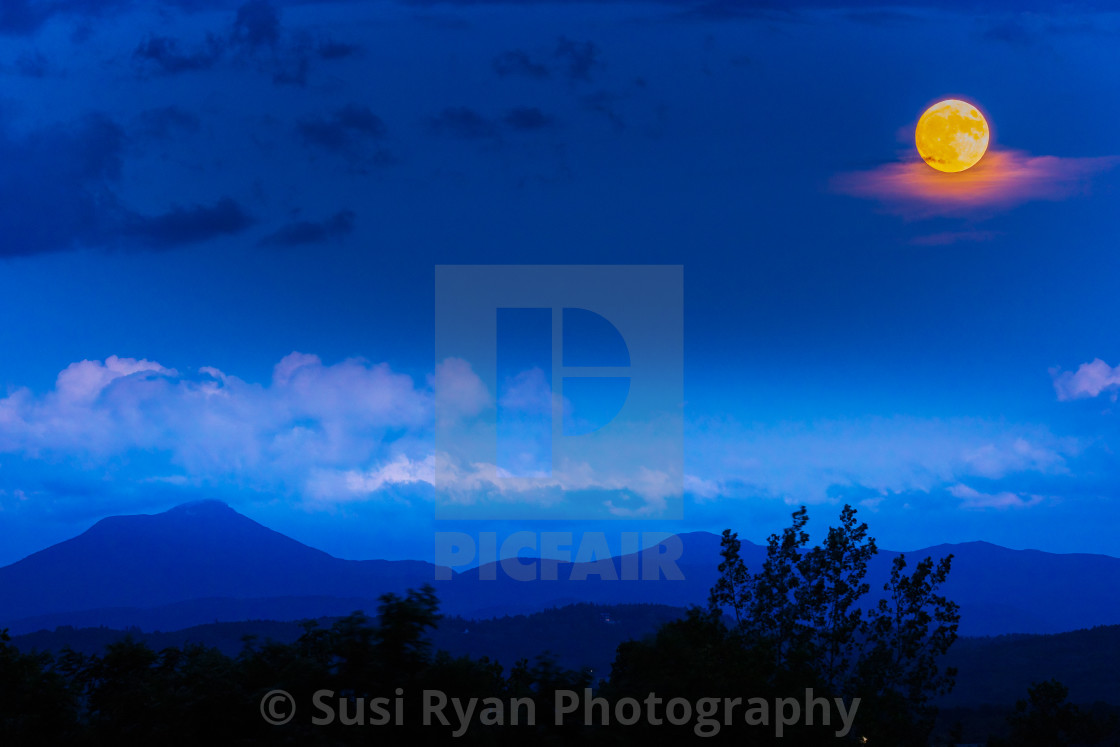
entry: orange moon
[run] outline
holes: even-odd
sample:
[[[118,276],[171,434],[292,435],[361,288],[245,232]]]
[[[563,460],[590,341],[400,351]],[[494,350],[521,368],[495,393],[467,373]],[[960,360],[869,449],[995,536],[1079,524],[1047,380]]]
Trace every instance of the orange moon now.
[[[915,133],[915,141],[918,152],[926,163],[938,171],[953,173],[960,172],[970,168],[980,161],[988,147],[990,135],[988,123],[976,106],[958,99],[949,99],[937,103],[927,109],[919,119]]]

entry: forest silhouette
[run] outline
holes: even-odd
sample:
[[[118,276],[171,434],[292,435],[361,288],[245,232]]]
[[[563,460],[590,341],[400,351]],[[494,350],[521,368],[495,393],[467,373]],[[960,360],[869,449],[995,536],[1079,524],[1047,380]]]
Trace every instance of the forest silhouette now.
[[[839,738],[837,721],[789,724],[779,738],[772,725],[730,718],[702,741],[711,743],[809,745],[846,743],[916,747],[959,742],[959,727],[935,738],[936,699],[952,690],[957,672],[943,662],[957,638],[958,605],[940,593],[952,569],[952,556],[925,558],[911,568],[900,555],[876,603],[868,603],[867,567],[878,548],[849,505],[820,544],[810,545],[805,507],[793,513],[791,525],[768,539],[766,561],[753,570],[741,559],[739,537],[728,529],[722,534],[720,574],[706,607],[696,606],[644,638],[619,645],[608,677],[560,666],[545,653],[506,668],[491,659],[456,656],[434,649],[430,638],[442,616],[433,586],[382,596],[374,615],[357,612],[326,625],[307,620],[297,641],[286,643],[245,637],[241,651],[231,656],[209,646],[187,645],[156,650],[129,635],[94,655],[75,651],[22,653],[0,632],[0,745],[351,745],[377,741],[384,744],[563,745],[670,745],[698,738],[695,723],[587,722],[574,713],[557,724],[552,717],[559,691],[588,692],[612,705],[627,699],[724,699],[803,700],[807,692],[857,705],[852,728]],[[990,745],[1116,745],[1120,739],[1115,712],[1088,713],[1068,703],[1065,687],[1055,681],[1032,684],[1026,697],[1007,718]],[[423,725],[420,693],[435,690],[456,699],[531,700],[539,717],[532,723],[488,725],[475,720],[456,737],[458,723]],[[400,719],[386,726],[348,725],[376,699],[401,703]],[[277,690],[289,694],[297,705],[296,716],[281,726],[262,716],[262,699]],[[352,717],[320,726],[312,722],[314,695],[328,690]]]

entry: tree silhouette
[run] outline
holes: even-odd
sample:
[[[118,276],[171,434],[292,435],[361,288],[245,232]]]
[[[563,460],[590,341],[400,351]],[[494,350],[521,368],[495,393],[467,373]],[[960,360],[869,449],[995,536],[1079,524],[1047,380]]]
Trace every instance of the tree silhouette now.
[[[1088,747],[1092,745],[1115,743],[1116,729],[1115,717],[1099,719],[1068,702],[1068,689],[1059,681],[1052,679],[1047,681],[1034,683],[1029,687],[1027,699],[1018,701],[1015,710],[1007,719],[1011,731],[1007,740],[994,739],[989,742],[994,747],[1038,747],[1053,745],[1065,745],[1069,747]]]
[[[720,575],[710,592],[709,603],[710,608],[727,608],[731,610],[737,626],[743,626],[749,614],[752,597],[751,575],[741,557],[741,544],[737,534],[726,528],[721,535],[721,562],[718,567]]]
[[[65,678],[51,669],[54,660],[48,654],[22,654],[13,646],[7,630],[0,630],[0,744],[37,746],[64,744],[68,739],[72,739],[77,728],[78,703]]]
[[[799,569],[806,580],[799,590],[799,601],[807,616],[807,624],[811,632],[811,652],[823,680],[836,692],[852,696],[852,677],[864,627],[863,609],[858,604],[871,588],[865,580],[870,559],[878,552],[875,540],[869,537],[867,524],[856,522],[856,509],[846,504],[841,513],[839,526],[830,528],[824,544],[813,548],[805,554]]]
[[[846,505],[821,546],[808,547],[808,512],[804,506],[793,513],[791,526],[768,538],[767,557],[758,573],[750,574],[741,558],[738,536],[728,530],[722,533],[720,575],[710,594],[709,607],[714,612],[730,611],[743,645],[770,658],[771,683],[782,691],[816,685],[838,696],[861,699],[860,722],[863,736],[900,747],[924,743],[933,725],[932,697],[951,690],[956,672],[940,669],[940,660],[958,636],[959,607],[939,593],[951,569],[952,554],[937,562],[924,558],[908,576],[904,555],[894,558],[889,581],[884,585],[885,598],[869,609],[864,600],[871,589],[866,579],[870,559],[879,551],[865,524],[857,522],[855,508]]]
[[[956,640],[960,617],[958,605],[938,593],[948,577],[953,556],[949,554],[935,565],[931,557],[921,560],[911,575],[903,574],[907,564],[903,554],[894,558],[889,579],[884,585],[885,598],[880,599],[867,626],[867,644],[859,661],[857,686],[865,699],[865,711],[871,718],[866,735],[901,746],[924,744],[933,725],[937,710],[930,704],[932,697],[948,693],[954,685],[956,672],[953,668],[941,669],[940,660]]]

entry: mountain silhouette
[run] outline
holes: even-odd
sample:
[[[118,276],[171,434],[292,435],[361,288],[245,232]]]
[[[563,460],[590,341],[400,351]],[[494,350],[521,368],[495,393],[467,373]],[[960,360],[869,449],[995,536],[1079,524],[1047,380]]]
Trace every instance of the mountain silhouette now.
[[[403,591],[433,578],[434,566],[420,561],[340,560],[269,529],[215,500],[186,504],[157,515],[120,516],[103,519],[81,535],[34,554],[0,571],[0,625],[32,616],[108,608],[150,608],[208,598],[327,597],[375,598],[386,591]]]
[[[718,576],[719,536],[702,532],[678,535],[684,550],[678,563],[684,580],[632,579],[634,569],[656,568],[650,556],[663,550],[655,547],[608,561],[620,581],[602,577],[605,567],[525,558],[516,561],[533,581],[516,580],[494,563],[454,574],[450,580],[436,582],[436,566],[422,561],[342,560],[268,529],[215,500],[183,505],[161,514],[113,517],[102,520],[85,533],[0,569],[0,626],[19,634],[63,625],[137,627],[147,630],[173,630],[210,622],[261,619],[290,620],[345,614],[356,609],[375,610],[379,596],[434,582],[445,613],[477,618],[523,614],[575,603],[612,604],[653,603],[678,607],[706,603],[708,591]],[[933,547],[906,553],[910,569],[923,557],[956,556],[944,593],[962,606],[961,634],[1054,633],[1120,622],[1120,559],[1101,555],[1048,553],[1031,550],[1010,550],[983,541]],[[872,561],[868,576],[873,596],[880,592],[897,552],[881,551]],[[758,571],[765,558],[765,547],[743,540],[741,554],[750,571]]]

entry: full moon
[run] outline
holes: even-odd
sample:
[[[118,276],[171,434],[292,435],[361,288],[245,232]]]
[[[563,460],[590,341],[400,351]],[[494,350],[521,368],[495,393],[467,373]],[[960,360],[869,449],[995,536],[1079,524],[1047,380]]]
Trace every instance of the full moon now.
[[[939,171],[952,173],[964,171],[978,163],[986,151],[989,143],[989,128],[986,120],[974,105],[958,99],[948,99],[933,105],[922,114],[916,127],[915,138],[917,150],[926,163]]]

